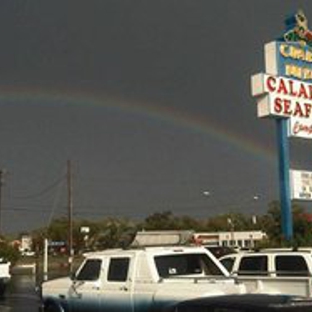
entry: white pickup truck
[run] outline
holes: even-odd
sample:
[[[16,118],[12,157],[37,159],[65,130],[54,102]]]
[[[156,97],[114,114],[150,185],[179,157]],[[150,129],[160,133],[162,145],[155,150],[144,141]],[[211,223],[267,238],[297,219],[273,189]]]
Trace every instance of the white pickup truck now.
[[[297,296],[312,297],[312,250],[308,248],[294,251],[290,249],[276,249],[264,250],[257,252],[241,252],[234,254],[224,256],[219,259],[224,266],[228,269],[232,276],[237,278],[241,282],[245,284],[248,292],[255,293],[278,294],[293,295]]]
[[[125,249],[116,249],[86,254],[86,258],[73,278],[61,278],[49,281],[43,283],[41,288],[44,311],[62,312],[66,311],[75,312],[80,311],[89,312],[141,312],[158,311],[171,304],[184,300],[194,298],[220,295],[245,293],[245,287],[237,283],[234,279],[229,277],[229,273],[216,259],[212,254],[203,247],[178,247],[149,247]]]

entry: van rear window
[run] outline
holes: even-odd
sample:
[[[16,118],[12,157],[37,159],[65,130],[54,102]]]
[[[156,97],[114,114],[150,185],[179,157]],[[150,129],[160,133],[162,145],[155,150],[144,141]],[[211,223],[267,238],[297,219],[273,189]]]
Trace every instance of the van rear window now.
[[[276,275],[279,276],[309,276],[308,269],[306,262],[304,258],[300,256],[287,255],[284,255],[280,256],[276,256],[275,260],[276,270]]]

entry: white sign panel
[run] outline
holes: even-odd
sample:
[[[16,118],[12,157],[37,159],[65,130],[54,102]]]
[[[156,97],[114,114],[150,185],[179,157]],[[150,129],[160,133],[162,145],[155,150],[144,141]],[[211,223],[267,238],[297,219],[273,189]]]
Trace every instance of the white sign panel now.
[[[287,96],[281,96],[274,93],[270,93],[259,98],[257,102],[258,104],[258,117],[262,118],[265,117],[277,117],[292,118],[304,120],[309,120],[312,124],[312,101],[308,101],[297,99]]]
[[[312,200],[312,172],[306,171],[291,170],[290,172],[291,188],[291,197],[292,199],[305,200]]]
[[[278,77],[262,73],[252,76],[252,95],[257,98],[257,103],[258,117],[262,118],[264,117],[285,118],[289,118],[289,135],[304,138],[312,139],[312,84],[283,77]]]
[[[90,227],[84,226],[83,225],[80,229],[80,232],[83,233],[89,233],[90,231]]]
[[[310,119],[305,119],[292,117],[292,118],[289,119],[289,123],[288,127],[289,131],[289,136],[299,137],[303,138],[310,139],[312,138],[312,120]]]

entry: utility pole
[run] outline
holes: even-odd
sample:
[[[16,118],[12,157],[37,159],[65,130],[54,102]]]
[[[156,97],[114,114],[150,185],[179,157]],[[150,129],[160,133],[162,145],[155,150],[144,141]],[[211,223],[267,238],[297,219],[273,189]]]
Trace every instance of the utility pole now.
[[[73,214],[73,210],[72,189],[72,179],[71,166],[71,162],[69,159],[67,162],[67,179],[68,199],[68,254],[69,272],[72,273],[73,265],[73,258],[74,254],[73,247],[73,219],[72,221]]]
[[[2,235],[2,194],[3,178],[4,170],[2,169],[0,169],[0,235]]]

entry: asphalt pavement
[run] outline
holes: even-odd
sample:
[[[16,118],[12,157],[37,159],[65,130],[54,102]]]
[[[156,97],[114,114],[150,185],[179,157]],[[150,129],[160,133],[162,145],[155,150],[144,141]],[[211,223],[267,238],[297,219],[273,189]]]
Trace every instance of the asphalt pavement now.
[[[40,305],[40,300],[37,292],[36,291],[36,279],[34,275],[13,275],[4,297],[0,301],[0,312],[38,312]]]

